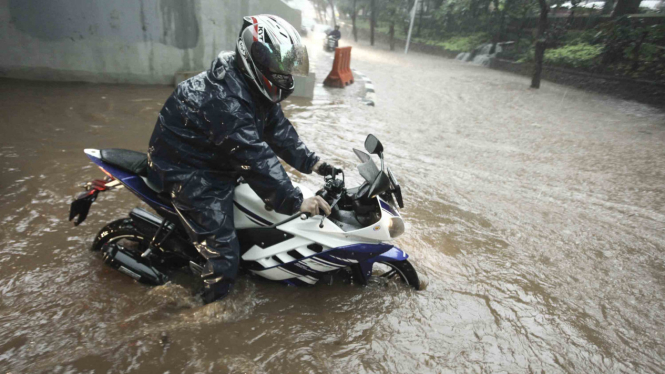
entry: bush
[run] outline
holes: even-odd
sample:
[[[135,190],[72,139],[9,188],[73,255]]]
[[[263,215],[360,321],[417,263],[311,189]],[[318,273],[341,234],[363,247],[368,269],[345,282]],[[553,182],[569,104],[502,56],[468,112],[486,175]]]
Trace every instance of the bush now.
[[[594,45],[583,43],[574,45],[568,45],[560,48],[548,50],[545,51],[544,60],[545,63],[576,68],[593,68],[598,62],[603,49],[603,45]]]
[[[490,37],[484,33],[477,33],[466,36],[459,36],[453,37],[447,40],[437,43],[437,44],[450,51],[461,52],[469,52],[471,51],[480,45],[489,41]]]
[[[567,30],[566,34],[563,41],[567,45],[574,45],[586,43],[589,44],[594,44],[598,31],[593,29],[591,30],[585,30],[581,31],[577,30]]]

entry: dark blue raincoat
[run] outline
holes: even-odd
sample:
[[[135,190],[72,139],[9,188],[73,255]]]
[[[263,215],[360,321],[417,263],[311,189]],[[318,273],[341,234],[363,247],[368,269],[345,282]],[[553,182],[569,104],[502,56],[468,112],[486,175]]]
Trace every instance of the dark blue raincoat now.
[[[278,156],[302,173],[310,173],[319,158],[304,145],[289,120],[285,118],[280,105],[268,102],[253,92],[236,66],[234,52],[223,52],[213,62],[210,70],[180,83],[160,112],[149,146],[149,181],[172,195],[174,205],[198,250],[208,261],[203,276],[206,287],[205,297],[219,298],[225,294],[236,278],[239,261],[239,247],[233,223],[233,193],[237,178],[241,176],[265,202],[279,213],[290,214],[297,212],[303,200],[300,190],[294,187],[279,161]]]

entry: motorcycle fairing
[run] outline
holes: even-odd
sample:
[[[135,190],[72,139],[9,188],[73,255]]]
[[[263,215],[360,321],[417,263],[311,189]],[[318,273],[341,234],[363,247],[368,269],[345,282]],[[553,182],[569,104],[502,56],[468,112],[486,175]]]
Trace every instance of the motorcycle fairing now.
[[[359,266],[364,279],[360,281],[365,284],[371,273],[373,264],[378,261],[405,261],[409,256],[400,249],[388,243],[379,243],[375,244],[361,243],[323,250],[319,253],[315,253],[296,259],[294,255],[302,255],[303,249],[313,242],[300,238],[294,238],[281,243],[288,245],[293,245],[297,247],[287,252],[281,252],[265,258],[255,260],[257,264],[264,265],[264,269],[251,269],[253,273],[272,280],[283,281],[290,284],[295,280],[311,285],[316,283],[324,273],[350,266]]]
[[[236,186],[234,193],[234,224],[237,230],[269,226],[282,221],[290,217],[287,215],[281,214],[273,210],[266,209],[266,204],[252,189],[247,183],[242,183]],[[299,188],[304,198],[310,197],[314,195],[309,189],[293,181],[293,187]]]

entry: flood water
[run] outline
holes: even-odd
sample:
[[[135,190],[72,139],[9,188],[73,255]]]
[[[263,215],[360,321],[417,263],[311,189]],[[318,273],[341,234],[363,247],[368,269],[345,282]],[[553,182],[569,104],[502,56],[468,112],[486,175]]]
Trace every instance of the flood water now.
[[[386,160],[402,182],[408,231],[397,240],[429,286],[422,292],[376,284],[362,287],[339,283],[298,289],[243,276],[232,295],[224,301],[205,306],[189,289],[174,284],[150,288],[104,266],[99,258],[88,250],[97,231],[107,223],[124,216],[140,202],[125,190],[102,194],[85,223],[75,228],[67,221],[68,205],[83,182],[103,176],[83,155],[82,148],[125,148],[145,151],[159,109],[172,87],[29,82],[0,80],[0,284],[0,373],[140,372],[145,373],[347,373],[548,372],[602,373],[665,372],[665,114],[647,106],[544,83],[540,91],[528,90],[529,79],[437,57],[354,46],[351,65],[371,78],[376,87],[376,107],[366,107],[359,99],[364,89],[360,81],[343,91],[317,87],[315,100],[292,99],[283,107],[310,148],[347,171],[350,180],[359,182],[352,147],[360,148],[368,132],[377,135],[384,144]],[[314,52],[318,82],[323,80],[331,56]],[[293,174],[293,178],[317,190],[322,178]]]

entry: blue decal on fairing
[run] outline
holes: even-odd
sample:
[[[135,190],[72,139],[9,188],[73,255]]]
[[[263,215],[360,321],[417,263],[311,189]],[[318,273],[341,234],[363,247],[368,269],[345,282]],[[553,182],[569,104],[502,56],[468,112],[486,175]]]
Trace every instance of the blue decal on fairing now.
[[[381,208],[392,216],[399,217],[399,214],[386,202],[382,200],[379,200]]]
[[[408,259],[408,254],[395,246],[394,247],[378,256],[370,260],[371,262],[384,261],[403,261]]]
[[[334,266],[339,268],[367,262],[373,262],[376,257],[392,249],[394,245],[383,243],[373,244],[362,243],[347,246],[334,248],[293,261],[286,263],[277,265],[263,269],[264,270],[279,268],[291,273],[297,274],[299,276],[303,276],[307,275],[316,277],[320,274],[328,272],[315,270],[303,263],[303,261],[310,259],[329,266]],[[344,261],[346,260],[356,260],[354,261]]]
[[[279,268],[294,275],[294,277],[283,281],[288,284],[295,285],[309,284],[296,279],[299,276],[309,276],[318,279],[320,274],[330,272],[314,270],[303,262],[310,259],[325,265],[334,266],[341,268],[346,266],[359,265],[365,284],[371,275],[373,263],[383,261],[391,262],[407,260],[408,256],[405,252],[391,244],[383,243],[374,244],[361,243],[357,244],[329,249],[323,252],[314,254],[297,260],[263,269],[264,270]],[[347,261],[351,259],[358,262]]]

